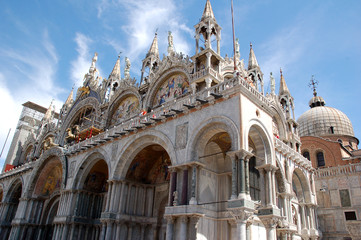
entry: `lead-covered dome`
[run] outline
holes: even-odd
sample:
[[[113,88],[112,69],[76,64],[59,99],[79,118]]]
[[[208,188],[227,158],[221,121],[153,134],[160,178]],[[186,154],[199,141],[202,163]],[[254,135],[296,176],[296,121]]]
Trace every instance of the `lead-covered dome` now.
[[[351,122],[347,116],[341,111],[331,107],[324,106],[325,104],[323,97],[315,96],[311,99],[309,104],[311,108],[300,116],[297,122],[299,123],[299,136],[316,136],[333,135],[331,134],[340,135],[345,135],[354,137],[354,133],[353,128]]]

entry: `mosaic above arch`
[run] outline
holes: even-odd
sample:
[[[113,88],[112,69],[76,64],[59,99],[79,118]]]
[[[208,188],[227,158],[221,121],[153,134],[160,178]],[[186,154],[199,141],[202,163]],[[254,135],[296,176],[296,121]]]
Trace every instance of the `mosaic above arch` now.
[[[189,83],[188,79],[185,74],[183,74],[179,73],[171,76],[165,80],[159,88],[157,92],[153,101],[153,106],[157,106],[181,96],[189,92]]]
[[[110,125],[114,125],[136,114],[140,111],[140,107],[139,100],[136,96],[132,95],[130,95],[120,101],[118,105],[115,109],[110,122]]]

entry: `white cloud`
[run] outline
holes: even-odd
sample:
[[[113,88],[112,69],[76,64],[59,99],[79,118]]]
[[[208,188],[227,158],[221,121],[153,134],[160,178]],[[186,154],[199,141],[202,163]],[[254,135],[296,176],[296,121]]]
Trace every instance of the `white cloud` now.
[[[88,72],[91,62],[92,57],[89,50],[89,46],[93,41],[88,37],[81,33],[76,33],[75,39],[74,39],[77,45],[76,52],[77,50],[78,54],[77,59],[71,62],[71,78],[76,85],[77,86],[83,85],[82,84],[83,78],[86,73]]]
[[[5,116],[0,119],[0,143],[2,148],[9,129],[12,129],[5,149],[1,157],[1,161],[5,160],[21,111],[23,102],[31,101],[43,106],[48,107],[52,99],[55,98],[55,103],[58,110],[62,106],[56,96],[64,90],[54,85],[55,81],[55,76],[58,65],[58,57],[55,48],[50,39],[47,31],[45,29],[39,42],[23,49],[19,48],[16,50],[9,48],[0,49],[0,57],[8,60],[2,64],[0,71],[0,99],[1,109]]]
[[[190,46],[186,39],[187,35],[192,36],[193,31],[184,24],[184,21],[177,8],[173,0],[150,1],[146,0],[133,1],[127,0],[120,0],[118,1],[108,2],[102,1],[98,7],[98,13],[122,8],[123,10],[116,13],[119,17],[123,17],[126,13],[125,19],[126,23],[120,27],[125,33],[128,38],[127,41],[127,47],[121,47],[121,44],[116,40],[109,39],[106,41],[118,51],[124,50],[124,55],[130,57],[131,62],[138,63],[143,58],[144,58],[151,44],[154,37],[154,33],[158,30],[158,42],[161,55],[163,51],[166,54],[167,46],[167,32],[172,31],[174,38],[174,42],[176,50],[185,54],[190,54]],[[109,11],[107,14],[111,14]]]

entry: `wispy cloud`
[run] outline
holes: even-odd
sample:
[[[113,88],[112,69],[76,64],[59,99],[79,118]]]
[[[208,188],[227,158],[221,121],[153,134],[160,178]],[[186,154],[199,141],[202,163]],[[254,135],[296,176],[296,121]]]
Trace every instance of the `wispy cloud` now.
[[[116,39],[109,38],[107,41],[116,51],[123,51],[126,56],[130,57],[131,61],[135,64],[135,69],[140,68],[137,65],[147,52],[154,37],[154,33],[158,30],[158,40],[160,51],[166,53],[167,45],[167,32],[172,30],[176,51],[186,54],[190,54],[191,47],[186,39],[187,37],[192,36],[193,32],[189,27],[184,24],[183,18],[179,13],[173,0],[150,1],[146,0],[132,1],[128,0],[110,1],[103,0],[98,7],[98,16],[105,13],[109,14],[116,9],[122,9],[122,11],[118,11],[114,14],[120,17],[125,17],[125,23],[120,27],[127,37],[126,42],[122,44]]]
[[[44,30],[37,45],[32,43],[31,47],[19,48],[15,50],[11,48],[1,49],[0,54],[1,58],[7,59],[6,63],[1,65],[0,72],[0,102],[3,103],[1,107],[2,111],[6,113],[6,117],[0,118],[0,124],[2,127],[0,130],[0,143],[2,148],[8,132],[10,128],[12,129],[6,147],[0,161],[5,159],[9,148],[12,137],[15,131],[16,126],[22,108],[22,104],[27,101],[32,101],[44,106],[49,106],[51,99],[55,98],[55,103],[58,110],[61,104],[57,97],[63,90],[55,85],[55,77],[58,65],[58,57],[57,52],[50,38],[47,30]]]
[[[88,72],[90,65],[92,56],[91,55],[89,50],[89,46],[93,41],[93,40],[83,34],[78,32],[75,37],[74,41],[76,42],[77,46],[76,50],[78,54],[77,58],[73,61],[71,63],[71,78],[76,85],[78,86],[82,85],[82,82],[84,74]]]

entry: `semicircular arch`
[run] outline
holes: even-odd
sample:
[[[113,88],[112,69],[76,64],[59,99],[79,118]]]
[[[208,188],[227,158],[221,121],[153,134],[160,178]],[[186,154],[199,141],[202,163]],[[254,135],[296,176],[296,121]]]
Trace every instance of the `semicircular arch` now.
[[[240,146],[239,130],[234,122],[230,119],[226,117],[222,116],[218,116],[216,117],[212,117],[203,122],[198,126],[194,129],[200,129],[199,131],[195,131],[193,135],[189,139],[187,146],[187,159],[197,159],[199,154],[197,150],[201,149],[205,149],[206,144],[207,144],[211,137],[213,137],[216,133],[221,132],[226,132],[230,136],[231,142],[231,146],[230,150],[233,151],[238,150]]]
[[[136,138],[129,139],[129,141],[124,144],[123,148],[119,149],[119,153],[117,155],[118,162],[116,163],[114,172],[111,175],[112,178],[117,178],[121,179],[124,178],[130,165],[132,161],[139,152],[144,148],[150,145],[157,144],[163,147],[169,156],[172,165],[177,165],[177,160],[174,146],[170,140],[166,135],[158,131],[152,130],[138,134]]]
[[[83,159],[79,165],[78,170],[74,175],[75,177],[74,179],[72,188],[75,189],[81,189],[86,179],[88,174],[93,167],[96,163],[102,160],[106,163],[108,172],[108,177],[110,174],[110,166],[109,159],[106,157],[107,155],[105,151],[101,149],[97,149],[97,150],[90,153],[86,156]]]
[[[180,64],[172,67],[163,72],[159,74],[161,76],[157,80],[151,83],[147,96],[144,102],[144,108],[152,108],[162,104],[163,100],[165,102],[183,95],[187,94],[189,92],[190,82],[190,75],[184,66]],[[166,82],[168,79],[170,80],[168,84],[169,88],[169,92],[167,94],[169,95],[167,101],[166,99],[161,100],[162,91],[164,90],[165,95],[167,90],[165,87]],[[171,81],[172,76],[181,76],[182,74],[185,78],[173,78]],[[155,100],[157,96],[160,98],[157,105],[155,105]],[[182,84],[177,91],[174,87],[178,84]],[[173,86],[173,93],[171,90],[171,86]],[[180,93],[176,93],[179,89]],[[160,90],[161,87],[165,88]]]
[[[124,108],[128,108],[128,113],[127,115],[122,117],[123,118],[130,117],[135,114],[139,111],[140,111],[141,103],[141,97],[138,92],[134,87],[131,87],[123,91],[118,91],[116,95],[114,96],[109,104],[107,118],[106,123],[106,127],[108,128],[113,125],[115,125],[112,120],[114,115],[119,108],[120,106],[121,108],[122,103],[128,99],[129,99],[129,104],[122,106]],[[129,109],[131,106],[131,104],[135,104],[134,108]],[[122,112],[123,116],[126,110],[124,109]]]
[[[89,97],[74,105],[73,107],[67,115],[62,124],[61,131],[60,129],[58,143],[62,145],[64,141],[66,134],[66,129],[70,127],[70,125],[74,122],[76,118],[84,108],[90,107],[94,109],[97,116],[100,116],[100,105],[98,100],[94,97]]]
[[[274,154],[273,141],[265,127],[264,124],[257,119],[251,119],[245,128],[245,131],[243,136],[244,146],[243,146],[247,151],[251,152],[255,151],[256,153],[257,163],[260,159],[264,161],[264,163],[268,163],[273,164],[272,161]],[[249,149],[249,138],[252,138],[251,139],[254,144],[256,148],[257,149]]]
[[[58,147],[54,147],[44,152],[38,160],[33,170],[29,180],[29,186],[26,190],[26,196],[31,197],[31,196],[34,192],[37,181],[42,172],[49,162],[55,159],[59,161],[61,165],[61,179],[62,179],[60,188],[64,189],[66,187],[67,179],[67,161],[62,149],[62,148]]]

